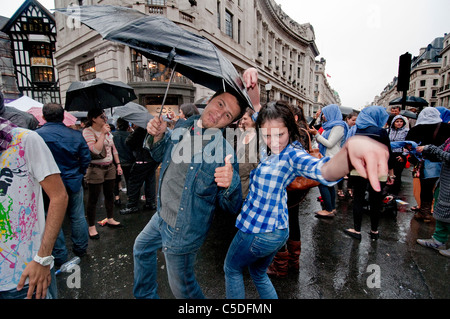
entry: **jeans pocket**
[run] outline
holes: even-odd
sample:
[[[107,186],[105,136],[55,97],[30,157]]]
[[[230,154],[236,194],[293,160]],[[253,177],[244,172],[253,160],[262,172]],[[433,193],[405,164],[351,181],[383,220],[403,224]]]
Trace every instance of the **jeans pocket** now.
[[[267,256],[271,254],[275,251],[277,251],[283,246],[287,239],[287,230],[275,230],[277,231],[267,233],[263,233],[256,235],[250,248],[251,253],[256,257],[260,258]]]

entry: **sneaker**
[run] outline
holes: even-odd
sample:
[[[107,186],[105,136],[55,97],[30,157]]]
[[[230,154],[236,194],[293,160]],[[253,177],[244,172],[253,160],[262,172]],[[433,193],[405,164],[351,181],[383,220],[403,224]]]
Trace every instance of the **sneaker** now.
[[[125,215],[129,214],[136,213],[140,210],[139,209],[138,207],[128,207],[130,208],[126,208],[122,209],[119,211],[121,215]]]
[[[439,250],[439,253],[444,256],[449,257],[450,257],[450,249],[445,249],[447,250],[441,249],[443,250]]]
[[[444,250],[446,247],[445,243],[442,243],[437,241],[433,238],[429,239],[417,239],[417,243],[425,247],[432,248],[438,250]]]

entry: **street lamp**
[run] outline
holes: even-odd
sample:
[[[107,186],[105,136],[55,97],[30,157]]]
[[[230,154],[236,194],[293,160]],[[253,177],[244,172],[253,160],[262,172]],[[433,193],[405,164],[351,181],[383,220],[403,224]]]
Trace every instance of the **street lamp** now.
[[[265,86],[266,93],[267,97],[267,103],[269,102],[270,96],[270,92],[272,88],[272,85],[269,81]]]

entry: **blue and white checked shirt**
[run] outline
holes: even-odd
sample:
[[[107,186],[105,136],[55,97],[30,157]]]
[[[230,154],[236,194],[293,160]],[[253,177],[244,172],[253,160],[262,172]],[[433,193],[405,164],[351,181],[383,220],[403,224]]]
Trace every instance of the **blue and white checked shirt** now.
[[[251,171],[249,192],[238,217],[236,221],[236,227],[240,230],[247,233],[260,233],[271,232],[277,229],[284,229],[288,228],[288,218],[287,195],[286,187],[298,176],[304,176],[318,181],[327,186],[331,186],[337,183],[337,181],[330,182],[324,179],[321,174],[321,167],[331,158],[325,157],[318,159],[308,154],[303,148],[300,143],[296,141],[290,144],[279,154],[275,154],[268,156],[261,153],[261,160],[257,168]]]

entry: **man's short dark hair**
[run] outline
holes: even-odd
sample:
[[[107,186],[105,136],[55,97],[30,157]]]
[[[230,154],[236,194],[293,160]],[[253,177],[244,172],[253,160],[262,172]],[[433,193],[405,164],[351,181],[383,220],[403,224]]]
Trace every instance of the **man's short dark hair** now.
[[[249,106],[246,100],[237,94],[233,92],[228,92],[221,89],[221,90],[216,91],[216,93],[211,97],[210,101],[216,97],[224,93],[228,93],[234,96],[237,100],[238,104],[240,108],[240,112],[239,115],[231,122],[234,122],[242,118],[242,117],[246,112],[248,106],[249,108]]]
[[[64,111],[63,107],[59,104],[50,103],[44,105],[42,110],[44,119],[48,122],[62,123],[64,119]]]

